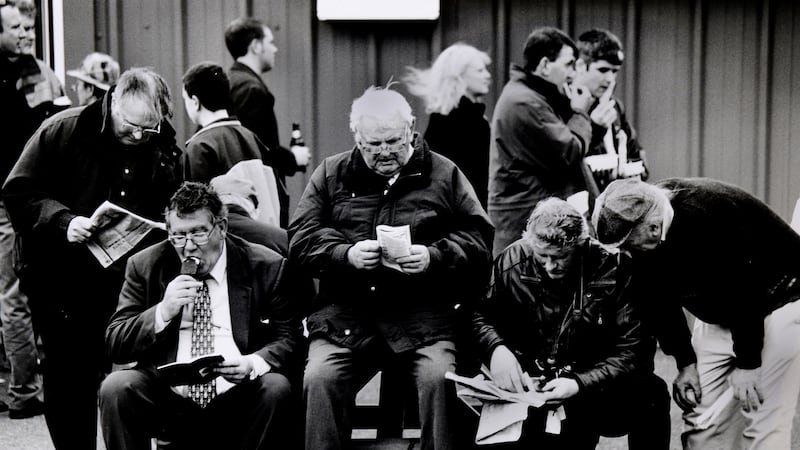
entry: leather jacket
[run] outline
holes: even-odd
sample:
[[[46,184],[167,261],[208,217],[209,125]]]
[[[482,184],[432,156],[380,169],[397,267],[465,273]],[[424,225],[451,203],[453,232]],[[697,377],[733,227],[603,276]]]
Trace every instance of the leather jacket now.
[[[473,317],[473,329],[478,338],[484,360],[488,363],[495,348],[504,344],[515,354],[523,369],[532,376],[541,374],[536,363],[552,358],[556,367],[570,367],[569,376],[576,379],[582,389],[601,387],[603,382],[638,369],[642,346],[641,323],[634,315],[629,296],[629,276],[620,269],[617,256],[609,253],[592,240],[580,247],[580,273],[573,273],[562,281],[550,280],[541,264],[536,263],[531,245],[522,238],[510,246],[498,257],[494,264],[491,284],[487,295],[480,303]]]

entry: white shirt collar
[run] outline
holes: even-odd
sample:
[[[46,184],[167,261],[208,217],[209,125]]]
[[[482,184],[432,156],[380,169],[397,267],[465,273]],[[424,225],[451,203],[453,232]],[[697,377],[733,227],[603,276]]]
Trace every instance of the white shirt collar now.
[[[223,243],[221,253],[217,261],[209,273],[209,276],[214,279],[217,283],[221,283],[226,273],[227,267],[227,258],[226,243],[224,240]]]

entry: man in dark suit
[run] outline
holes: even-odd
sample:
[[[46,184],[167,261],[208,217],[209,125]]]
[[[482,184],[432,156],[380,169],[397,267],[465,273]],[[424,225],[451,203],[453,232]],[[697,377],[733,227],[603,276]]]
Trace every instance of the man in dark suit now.
[[[204,184],[185,182],[172,197],[166,211],[166,221],[169,240],[151,247],[136,255],[129,261],[117,311],[111,319],[106,335],[109,353],[117,363],[137,362],[137,367],[112,373],[103,383],[100,393],[101,422],[107,449],[150,449],[150,436],[164,437],[183,448],[263,448],[267,442],[271,448],[290,448],[292,444],[292,374],[303,356],[298,350],[301,344],[301,329],[285,274],[286,260],[273,251],[229,235],[225,208],[216,193]],[[165,363],[180,362],[211,352],[222,354],[226,360],[211,369],[216,378],[208,383],[188,386],[169,386],[155,368]],[[180,273],[187,271],[180,261],[196,260],[195,276]],[[202,346],[198,338],[209,338]],[[205,334],[201,328],[211,325]]]

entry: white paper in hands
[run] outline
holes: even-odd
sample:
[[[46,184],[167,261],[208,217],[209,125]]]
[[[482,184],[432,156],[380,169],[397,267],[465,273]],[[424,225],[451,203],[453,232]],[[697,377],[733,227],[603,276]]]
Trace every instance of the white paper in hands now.
[[[381,264],[387,267],[403,272],[402,268],[397,262],[397,258],[411,255],[411,246],[410,225],[397,226],[379,225],[376,228],[377,241],[381,249]]]

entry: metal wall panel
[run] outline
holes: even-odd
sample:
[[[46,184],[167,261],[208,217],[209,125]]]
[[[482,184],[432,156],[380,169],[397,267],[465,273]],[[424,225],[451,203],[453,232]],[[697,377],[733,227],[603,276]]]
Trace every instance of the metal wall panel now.
[[[180,101],[180,77],[189,65],[206,59],[229,65],[231,61],[224,47],[223,30],[230,20],[246,13],[264,19],[274,32],[278,51],[275,69],[264,77],[276,97],[276,111],[284,145],[292,122],[299,121],[314,152],[313,164],[353,145],[347,124],[350,104],[367,86],[401,78],[407,65],[426,66],[444,47],[461,40],[491,53],[494,91],[485,99],[488,116],[508,76],[508,64],[521,61],[523,43],[532,28],[543,25],[558,26],[573,35],[592,27],[609,28],[625,43],[626,60],[616,93],[621,97],[646,149],[654,179],[672,176],[710,176],[736,183],[767,201],[781,215],[788,218],[800,190],[800,154],[800,78],[800,8],[789,0],[713,2],[709,0],[443,0],[440,20],[429,22],[381,23],[317,22],[314,0],[169,0],[74,0],[95,6],[94,16],[65,14],[70,26],[84,27],[69,34],[68,55],[83,54],[93,48],[106,49],[119,58],[123,66],[150,65],[166,77],[175,91],[176,123],[181,141],[191,131]],[[297,200],[311,172],[290,178],[290,193]],[[428,123],[420,101],[410,98],[421,131]],[[74,55],[68,57],[67,66],[77,65]],[[95,32],[95,42],[85,42]]]

